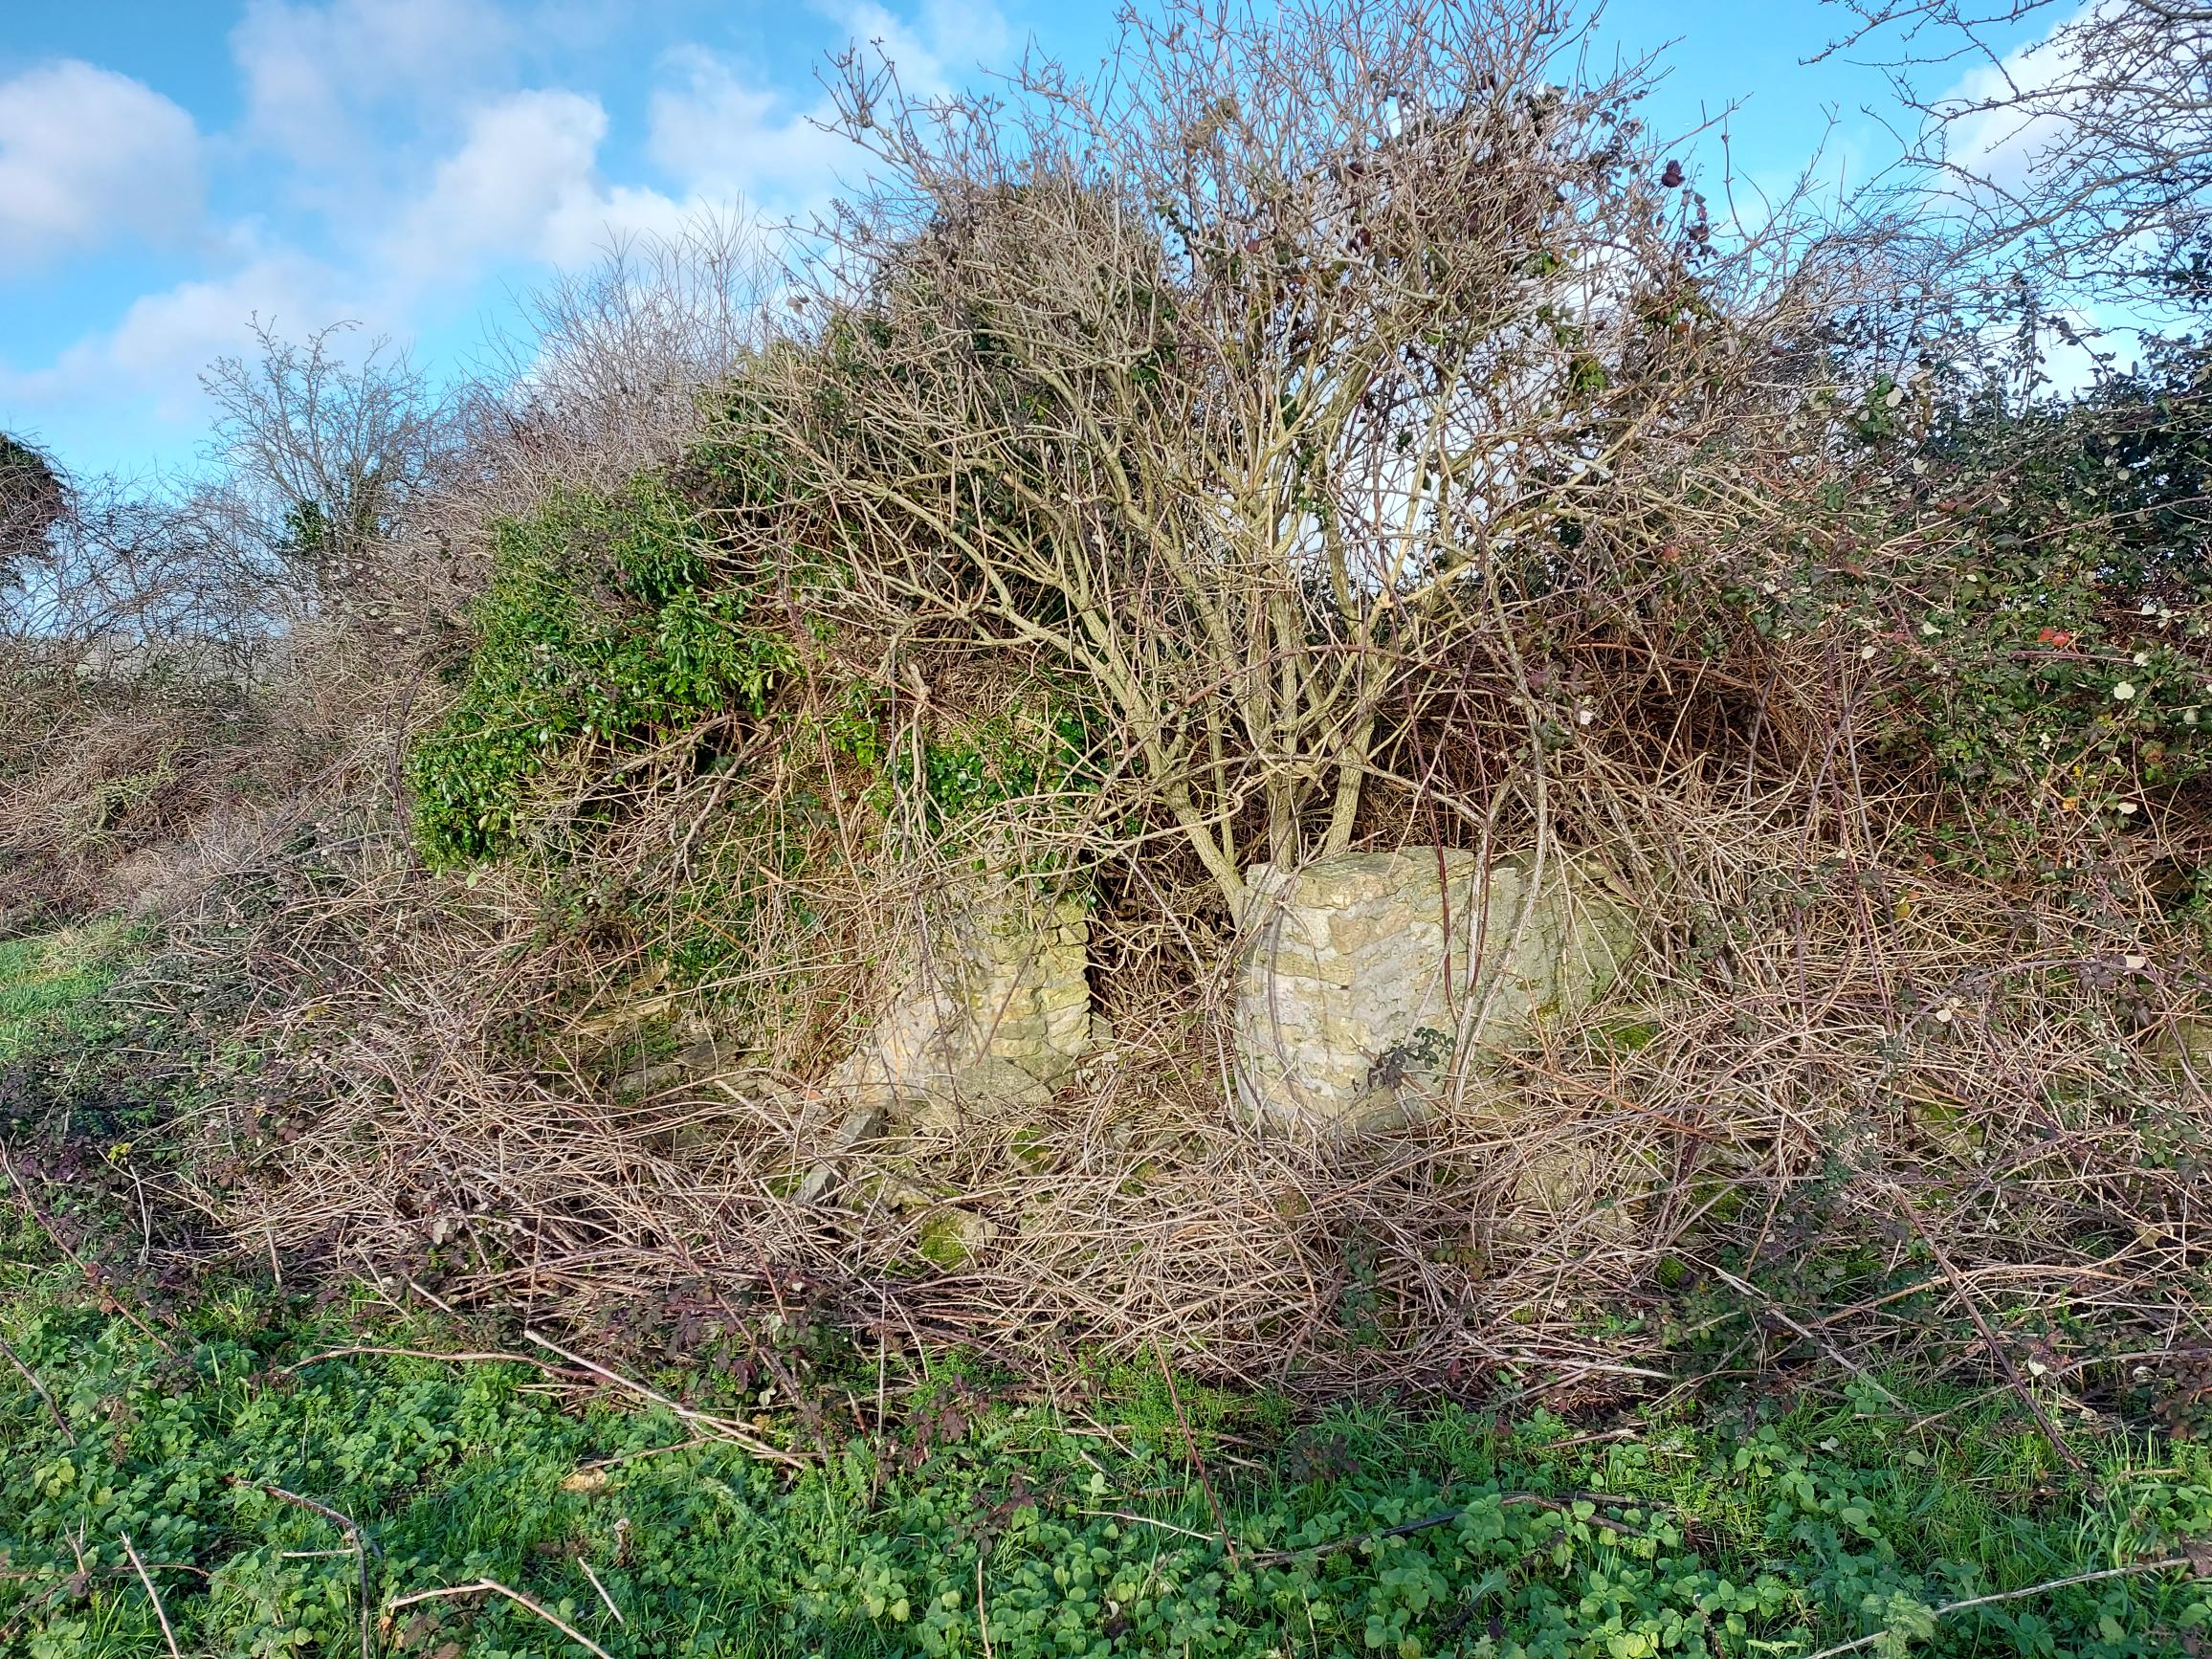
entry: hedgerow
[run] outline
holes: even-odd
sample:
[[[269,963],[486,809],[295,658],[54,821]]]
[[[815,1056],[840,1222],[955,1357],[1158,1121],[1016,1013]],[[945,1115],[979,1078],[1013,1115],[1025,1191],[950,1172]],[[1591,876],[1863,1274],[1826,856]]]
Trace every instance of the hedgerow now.
[[[990,1415],[920,1448],[863,1412],[787,1485],[719,1448],[667,1454],[596,1486],[538,1397],[445,1394],[445,1371],[241,1381],[273,1355],[202,1340],[166,1373],[180,1420],[152,1462],[110,1468],[33,1440],[23,1549],[44,1574],[74,1540],[100,1565],[54,1618],[138,1618],[103,1537],[119,1491],[132,1527],[186,1547],[212,1588],[176,1593],[210,1643],[343,1638],[343,1564],[232,1489],[201,1504],[217,1462],[359,1504],[387,1540],[386,1591],[509,1577],[565,1613],[599,1619],[564,1566],[591,1559],[639,1613],[608,1642],[1238,1653],[1746,1650],[1835,1641],[2153,1652],[2201,1619],[2178,1567],[1939,1612],[2201,1534],[2201,1465],[2112,1449],[2119,1423],[2178,1439],[2201,1426],[2212,652],[2204,583],[2202,363],[2043,400],[1837,325],[1906,288],[1879,237],[1861,244],[1784,213],[1757,234],[1710,213],[1692,171],[1637,114],[1641,72],[1584,77],[1561,13],[1329,1],[1282,15],[1175,5],[1092,87],[1046,77],[1023,98],[910,100],[855,57],[832,89],[832,115],[883,162],[833,247],[795,248],[758,351],[661,359],[652,439],[613,447],[591,424],[646,378],[611,348],[486,442],[392,547],[316,592],[369,688],[334,763],[186,885],[171,955],[130,985],[199,1090],[164,1100],[162,1145],[113,1068],[6,1097],[47,1110],[25,1138],[145,1184],[153,1215],[212,1218],[227,1243],[282,1273],[339,1262],[445,1303],[646,1337],[697,1319],[695,1286],[768,1293],[801,1280],[842,1330],[914,1332],[917,1370],[987,1338],[998,1360],[1064,1382],[1072,1355],[1143,1358],[1322,1401],[1382,1386],[1517,1403],[1569,1397],[1611,1436],[1602,1461],[1410,1462],[1227,1485],[1222,1516],[1175,1440]],[[1637,951],[1588,1020],[1485,1041],[1486,998],[1457,998],[1426,1092],[1403,1044],[1372,1055],[1405,1120],[1346,1136],[1256,1129],[1221,993],[1254,959],[1257,878],[1354,852],[1553,857],[1602,867],[1638,923]],[[1092,1048],[1044,1090],[964,1103],[948,1127],[835,1099],[838,1069],[950,901],[1083,891]],[[455,526],[485,558],[447,685],[399,688],[436,651],[403,606],[360,585]],[[1691,1379],[1749,1374],[1852,1402],[1848,1421],[1663,1422]],[[1982,1382],[2002,1467],[1967,1461],[1893,1408],[1916,1384]],[[169,775],[120,761],[11,824]],[[510,1604],[468,1611],[489,1651],[546,1639]]]

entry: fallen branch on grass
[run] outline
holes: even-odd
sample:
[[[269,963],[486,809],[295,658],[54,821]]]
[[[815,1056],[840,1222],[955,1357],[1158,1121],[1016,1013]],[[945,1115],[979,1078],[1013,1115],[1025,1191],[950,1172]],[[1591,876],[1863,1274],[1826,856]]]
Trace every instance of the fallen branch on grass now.
[[[606,1470],[627,1462],[670,1452],[691,1449],[714,1443],[719,1436],[704,1436],[664,1446],[653,1447],[587,1461],[578,1466],[581,1471],[594,1471]]]
[[[1228,1530],[1211,1482],[1209,1472],[1183,1409],[1172,1368],[1168,1362],[1163,1345],[1155,1336],[1153,1347],[1188,1458],[1196,1470],[1221,1541],[1232,1571],[1241,1565],[1234,1537]]]
[[[1074,1513],[1093,1517],[1115,1519],[1156,1528],[1205,1542],[1217,1544],[1223,1541],[1220,1535],[1198,1531],[1123,1510],[1083,1510]]]
[[[432,1600],[494,1592],[504,1596],[545,1621],[600,1659],[614,1659],[611,1654],[533,1599],[496,1581],[485,1579],[467,1584],[416,1592],[391,1600],[385,1608],[387,1617],[407,1606]]]
[[[128,1535],[121,1534],[121,1541],[152,1604],[172,1659],[184,1659],[163,1604],[146,1568]]]
[[[535,1331],[525,1331],[526,1339],[594,1375],[665,1407],[683,1420],[705,1426],[761,1457],[799,1471],[809,1467],[807,1458],[771,1445],[743,1427],[729,1420],[683,1406],[671,1398],[571,1352]]]
[[[2196,1564],[2190,1557],[2178,1557],[2050,1580],[2019,1589],[1954,1602],[1930,1609],[1930,1617],[1936,1621],[1961,1611],[2027,1598],[2064,1587],[2179,1568],[2193,1568]],[[1882,1643],[1890,1634],[1886,1629],[1806,1655],[1804,1659],[1830,1659]]]
[[[278,1368],[277,1375],[289,1375],[311,1365],[334,1359],[353,1357],[387,1357],[416,1358],[453,1362],[505,1362],[526,1364],[544,1371],[559,1370],[534,1356],[497,1351],[449,1353],[409,1348],[370,1345],[349,1345],[321,1351]]]
[[[371,1550],[382,1551],[368,1539],[357,1521],[328,1505],[267,1483],[239,1481],[236,1477],[230,1477],[230,1484],[248,1484],[265,1494],[325,1518],[342,1529],[349,1538],[350,1550],[357,1562],[360,1648],[363,1659],[373,1659],[373,1640],[370,1612],[372,1602],[368,1557]]]
[[[65,1436],[74,1445],[77,1442],[77,1437],[59,1406],[39,1378],[15,1353],[4,1339],[0,1339],[0,1357],[5,1357],[28,1382]]]
[[[586,1559],[579,1556],[577,1563],[619,1626],[626,1626],[627,1620]]]

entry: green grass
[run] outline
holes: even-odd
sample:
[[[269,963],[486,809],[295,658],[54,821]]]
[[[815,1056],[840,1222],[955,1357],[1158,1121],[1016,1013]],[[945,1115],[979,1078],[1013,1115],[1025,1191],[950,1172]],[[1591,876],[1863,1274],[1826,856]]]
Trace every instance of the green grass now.
[[[96,997],[112,983],[127,956],[135,936],[127,923],[111,918],[46,934],[0,942],[0,1066],[40,1042],[86,1018]]]
[[[201,1287],[162,1324],[170,1353],[47,1261],[25,1228],[0,1287],[0,1335],[47,1389],[68,1433],[15,1366],[0,1364],[0,1652],[56,1659],[167,1651],[123,1539],[137,1547],[187,1654],[358,1654],[358,1569],[340,1526],[264,1492],[277,1486],[355,1518],[371,1543],[371,1607],[416,1591],[493,1579],[530,1597],[614,1655],[945,1654],[1037,1659],[1045,1655],[1789,1655],[1880,1631],[1880,1653],[2170,1656],[2212,1617],[2212,1584],[2174,1570],[2099,1581],[1933,1622],[1939,1604],[2162,1557],[2212,1533],[2212,1457],[2204,1447],[2081,1437],[2098,1485],[2083,1488],[1999,1400],[1918,1427],[1885,1402],[1716,1406],[1595,1441],[1558,1420],[1349,1406],[1295,1427],[1283,1402],[1182,1388],[1236,1554],[1224,1546],[1163,1384],[1139,1371],[1107,1378],[1080,1419],[1008,1398],[956,1368],[902,1382],[895,1362],[887,1433],[874,1436],[873,1375],[853,1378],[857,1422],[830,1457],[797,1475],[724,1442],[675,1449],[695,1435],[670,1412],[543,1389],[534,1365],[355,1355],[299,1363],[324,1346],[452,1347],[485,1340],[368,1301],[321,1312],[240,1284]],[[382,1651],[454,1658],[585,1652],[539,1617],[494,1594],[403,1607],[377,1634]],[[655,1379],[731,1415],[757,1410],[707,1367]],[[1371,1535],[1441,1513],[1449,1522],[1395,1537]],[[1268,1555],[1348,1539],[1354,1546],[1285,1560]],[[585,1572],[586,1563],[625,1618],[618,1624]]]

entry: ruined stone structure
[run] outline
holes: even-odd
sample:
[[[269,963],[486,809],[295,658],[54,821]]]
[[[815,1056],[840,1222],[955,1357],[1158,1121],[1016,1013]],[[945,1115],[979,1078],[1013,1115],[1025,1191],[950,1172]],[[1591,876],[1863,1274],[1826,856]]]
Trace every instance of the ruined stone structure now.
[[[1471,1060],[1525,1038],[1537,1021],[1570,1017],[1604,994],[1619,975],[1636,935],[1632,908],[1586,865],[1554,852],[1541,864],[1525,852],[1482,864],[1471,852],[1428,847],[1332,856],[1292,873],[1257,866],[1231,1002],[1238,1102],[1256,1118],[1320,1132],[1378,1127],[1419,1111],[1458,1051]],[[822,1092],[846,1109],[845,1144],[877,1135],[890,1121],[925,1129],[946,1125],[967,1109],[1039,1108],[1083,1059],[1092,1038],[1085,913],[1079,899],[1028,901],[1004,892],[955,896],[941,905],[889,1006]]]
[[[867,1116],[889,1114],[927,1124],[958,1112],[962,1105],[1041,1103],[1079,1062],[1091,1040],[1091,1007],[1087,973],[1088,923],[1080,898],[1029,901],[1004,892],[958,896],[939,907],[939,918],[917,942],[905,978],[855,1051],[825,1084],[825,1092]]]
[[[1585,867],[1555,852],[1538,867],[1529,852],[1497,859],[1485,872],[1473,853],[1429,847],[1338,855],[1290,873],[1260,865],[1247,874],[1254,898],[1232,997],[1240,1095],[1244,1107],[1269,1121],[1316,1130],[1369,1128],[1418,1110],[1422,1092],[1435,1084],[1464,1035],[1470,1055],[1516,1042],[1539,1020],[1568,1016],[1601,997],[1618,976],[1635,937],[1633,912]]]

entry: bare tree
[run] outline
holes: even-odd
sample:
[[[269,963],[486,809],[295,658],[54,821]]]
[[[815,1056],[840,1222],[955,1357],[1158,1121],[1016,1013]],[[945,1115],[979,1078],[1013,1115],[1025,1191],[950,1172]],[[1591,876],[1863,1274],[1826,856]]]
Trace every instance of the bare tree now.
[[[252,528],[237,523],[233,502],[215,487],[179,495],[143,490],[108,477],[72,480],[66,509],[46,524],[35,564],[11,587],[0,587],[0,639],[28,662],[66,663],[96,677],[129,678],[154,669],[241,687],[254,681],[286,622],[286,569]]]
[[[209,453],[224,468],[232,513],[284,556],[319,595],[340,594],[357,580],[372,543],[390,534],[436,478],[448,444],[441,405],[425,377],[381,338],[352,362],[337,351],[337,341],[357,325],[338,322],[293,343],[255,317],[259,359],[219,358],[201,377],[218,413]]]
[[[1966,252],[1984,257],[2008,250],[2007,273],[2026,271],[2050,293],[2165,298],[2173,275],[2212,245],[2212,8],[2180,0],[2097,0],[2076,11],[2046,0],[1840,0],[1858,20],[1836,51],[1879,45],[1892,50],[1885,64],[1903,101],[1924,121],[1912,159],[1911,187],[1946,204]],[[2046,29],[2040,40],[2008,51],[2003,42],[2024,25]]]
[[[559,273],[523,300],[524,330],[490,341],[488,368],[466,408],[469,425],[481,451],[517,475],[517,485],[541,492],[550,484],[606,487],[675,456],[702,431],[713,388],[722,386],[763,337],[762,299],[774,275],[753,225],[740,214],[707,214],[695,219],[677,235],[624,238],[608,245],[601,261],[583,271]]]
[[[1640,71],[1587,79],[1568,11],[1516,3],[1371,8],[1347,0],[1307,0],[1275,11],[1188,5],[1134,23],[1114,81],[1096,88],[1032,68],[1016,101],[917,100],[856,58],[838,88],[844,128],[881,158],[883,185],[839,222],[801,300],[819,348],[773,352],[741,381],[731,424],[822,516],[810,537],[838,556],[900,649],[975,638],[1063,667],[1111,710],[1128,780],[1187,842],[1233,911],[1244,903],[1249,861],[1293,862],[1352,847],[1369,780],[1394,766],[1408,698],[1480,690],[1515,709],[1536,755],[1561,688],[1541,683],[1546,595],[1619,592],[1621,627],[1702,453],[1716,435],[1784,405],[1786,326],[1803,280],[1755,248],[1721,256],[1700,195],[1637,119]],[[764,523],[759,558],[787,564],[788,523]]]

